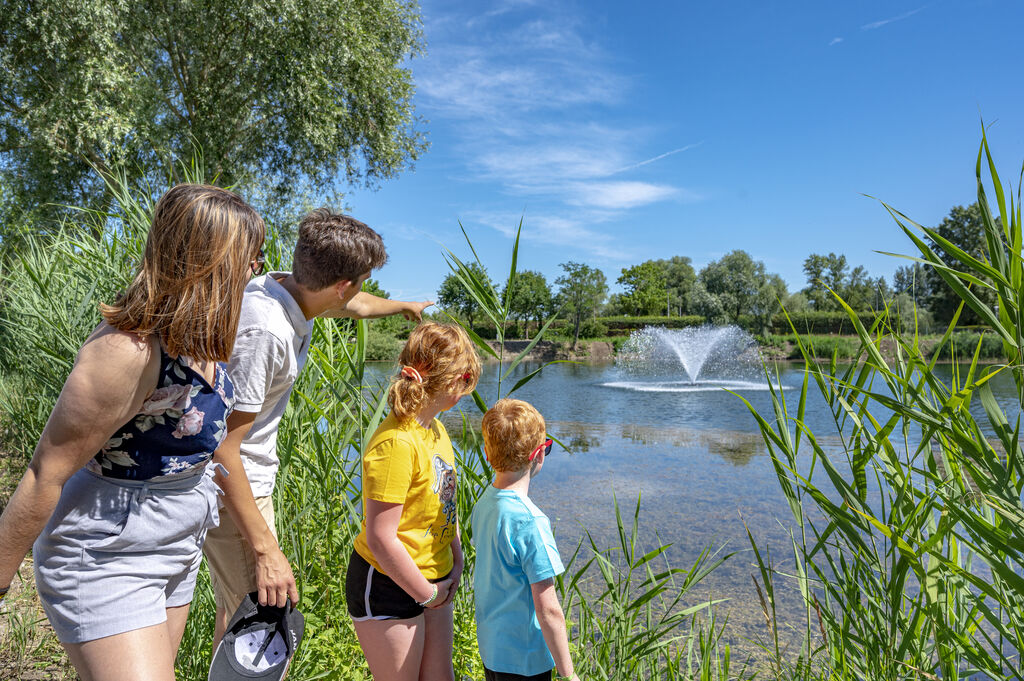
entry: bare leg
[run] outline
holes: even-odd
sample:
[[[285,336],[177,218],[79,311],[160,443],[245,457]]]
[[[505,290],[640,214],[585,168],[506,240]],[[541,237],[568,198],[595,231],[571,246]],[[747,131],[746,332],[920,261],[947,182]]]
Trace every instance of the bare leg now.
[[[425,627],[423,654],[419,675],[419,681],[454,681],[453,654],[454,624],[453,626],[454,602],[440,608],[432,609],[426,609],[424,613]]]
[[[174,664],[175,658],[167,622],[79,644],[63,644],[82,681],[137,681],[142,678],[151,681],[174,681]]]
[[[356,632],[374,680],[379,681],[418,681],[424,644],[424,615],[412,619],[394,620],[369,620],[354,622]]]
[[[215,629],[213,641],[213,650],[216,651],[217,647],[226,631],[229,620],[229,615],[226,610],[218,606],[216,609],[215,622]]]
[[[184,632],[190,608],[190,604],[186,604],[182,606],[166,608],[168,633],[170,639],[172,654],[176,657]]]

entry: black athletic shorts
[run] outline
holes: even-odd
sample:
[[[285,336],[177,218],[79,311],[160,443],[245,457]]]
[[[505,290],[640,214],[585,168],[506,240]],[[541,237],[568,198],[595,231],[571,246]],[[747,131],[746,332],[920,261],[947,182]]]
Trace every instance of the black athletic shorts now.
[[[346,578],[346,598],[349,615],[356,621],[375,619],[412,619],[422,614],[425,608],[418,603],[389,577],[376,569],[353,549],[349,562]],[[448,575],[429,581],[438,582],[446,579]]]
[[[515,674],[491,671],[485,667],[485,677],[486,681],[550,681],[552,678],[552,670],[531,676],[526,676]]]

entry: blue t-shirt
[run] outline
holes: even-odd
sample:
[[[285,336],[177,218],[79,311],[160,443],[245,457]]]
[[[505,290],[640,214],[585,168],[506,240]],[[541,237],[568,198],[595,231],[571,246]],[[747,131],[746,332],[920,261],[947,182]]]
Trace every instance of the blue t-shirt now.
[[[510,490],[501,490],[489,485],[475,505],[472,514],[473,544],[476,550],[474,585],[478,644],[483,664],[492,671],[531,676],[551,670],[555,665],[537,619],[530,585],[560,575],[564,570],[547,517],[528,498]]]

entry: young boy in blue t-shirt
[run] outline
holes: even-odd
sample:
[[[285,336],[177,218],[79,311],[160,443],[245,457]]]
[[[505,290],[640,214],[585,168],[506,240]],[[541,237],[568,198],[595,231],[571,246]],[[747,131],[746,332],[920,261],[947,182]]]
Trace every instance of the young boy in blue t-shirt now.
[[[476,503],[472,515],[473,541],[476,552],[474,583],[478,643],[487,681],[548,681],[555,668],[561,677],[578,681],[570,656],[564,616],[554,587],[554,578],[564,571],[547,517],[528,498],[530,481],[540,470],[553,442],[547,438],[544,419],[533,406],[521,400],[501,399],[485,414],[482,425],[486,456],[495,473],[495,479]]]

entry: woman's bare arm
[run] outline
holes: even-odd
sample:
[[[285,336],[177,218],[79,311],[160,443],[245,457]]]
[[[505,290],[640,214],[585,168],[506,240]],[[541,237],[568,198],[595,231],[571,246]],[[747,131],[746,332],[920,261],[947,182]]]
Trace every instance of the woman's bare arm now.
[[[51,413],[25,474],[0,517],[0,587],[10,584],[27,552],[48,521],[56,505],[65,482],[99,451],[115,431],[139,411],[144,400],[155,388],[159,371],[159,354],[155,339],[146,339],[114,329],[103,322],[80,349],[72,370]]]

